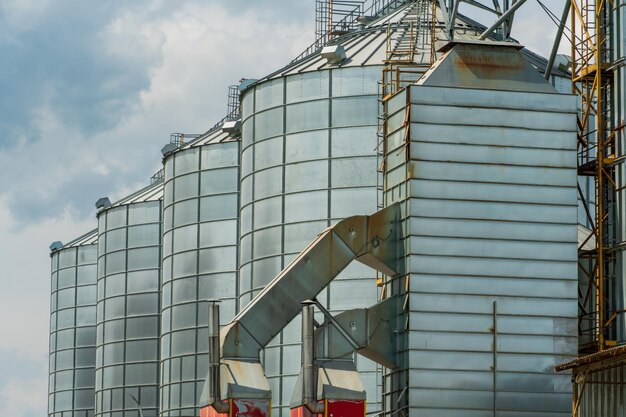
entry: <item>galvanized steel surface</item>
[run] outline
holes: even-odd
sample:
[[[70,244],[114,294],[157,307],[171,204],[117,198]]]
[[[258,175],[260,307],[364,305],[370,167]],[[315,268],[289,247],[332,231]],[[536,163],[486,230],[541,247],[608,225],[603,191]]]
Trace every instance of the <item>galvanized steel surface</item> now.
[[[587,373],[583,372],[574,374],[575,383],[573,388],[580,393],[575,396],[574,405],[578,407],[576,417],[620,417],[626,415],[626,364],[623,360],[621,364],[610,366],[600,370],[596,370]]]
[[[386,190],[387,202],[404,201],[407,259],[408,319],[406,323],[407,372],[389,376],[385,403],[390,405],[404,396],[409,414],[449,415],[569,415],[571,389],[566,375],[555,375],[551,367],[576,355],[577,279],[577,210],[575,132],[575,99],[564,95],[419,86],[414,86],[389,101]],[[388,283],[390,291],[403,293],[404,278]],[[494,319],[497,324],[497,346],[494,342]],[[402,393],[403,381],[408,382],[408,390]],[[499,306],[496,314],[493,309],[494,300]]]
[[[162,194],[163,182],[153,184],[123,200],[127,202],[117,204],[98,212],[98,286],[95,392],[95,415],[105,417],[120,416],[137,416],[137,405],[132,398],[137,398],[145,417],[156,416],[158,409],[160,306],[161,238],[161,201],[152,197]]]
[[[162,181],[156,181],[156,182],[133,193],[111,204],[110,208],[129,204],[142,202],[153,201],[158,201],[163,199],[164,190]]]
[[[574,395],[573,398],[572,417],[613,417],[626,415],[626,346],[619,346],[578,358],[573,361],[556,366],[558,372],[571,372]]]
[[[52,269],[51,276],[51,295],[48,402],[48,416],[53,417],[69,416],[74,417],[93,417],[94,399],[94,381],[96,338],[96,323],[97,229],[70,242],[51,254]]]
[[[241,205],[239,302],[242,308],[319,233],[334,222],[351,215],[373,213],[377,207],[376,135],[378,110],[377,86],[382,66],[372,66],[309,72],[266,81],[246,90],[242,97]],[[273,342],[265,349],[264,364],[274,395],[272,404],[279,415],[287,415],[291,395],[300,367],[300,322],[296,320]],[[374,271],[354,263],[318,297],[333,312],[375,303],[377,298]],[[369,395],[368,402],[372,411],[377,409],[378,386],[375,363],[359,358]]]
[[[198,403],[208,367],[208,299],[220,299],[221,324],[228,323],[235,314],[237,301],[237,241],[238,237],[239,141],[220,142],[230,137],[218,128],[183,146],[165,158],[165,188],[163,222],[163,265],[161,325],[161,376],[160,387],[161,399],[160,416],[199,415]]]
[[[63,245],[63,249],[71,247],[76,247],[85,245],[96,244],[98,237],[98,231],[99,230],[95,229]]]
[[[452,41],[439,50],[445,53],[428,71],[421,80],[416,83],[420,85],[441,86],[453,86],[459,88],[469,88],[514,91],[527,91],[552,93],[556,90],[533,68],[518,50],[522,46],[512,43],[477,41]],[[490,53],[484,53],[485,48]]]
[[[224,365],[222,373],[211,372],[207,379],[201,405],[214,404],[218,386],[225,386],[221,399],[246,398],[269,398],[268,386],[264,377],[255,373],[237,375],[237,370],[259,363],[260,352],[278,332],[297,316],[303,302],[313,299],[352,261],[356,260],[390,274],[398,273],[399,246],[398,207],[390,206],[369,216],[354,216],[344,219],[321,233],[226,326],[220,332],[221,346],[220,350]],[[313,332],[312,327],[306,334],[308,344],[302,358],[309,358],[304,364],[305,385],[312,389],[312,366]],[[313,314],[312,308],[308,308],[307,313]],[[309,404],[310,397],[304,404]],[[340,381],[335,382],[341,387]]]
[[[354,214],[365,214],[375,212],[377,201],[377,185],[376,136],[378,109],[377,96],[386,50],[386,22],[405,23],[414,18],[408,5],[377,23],[372,23],[367,30],[336,41],[344,46],[348,58],[336,66],[328,64],[317,54],[264,78],[242,93],[241,212],[241,248],[239,298],[242,307],[303,248],[307,241],[333,221]],[[285,408],[299,367],[298,361],[299,323],[294,322],[275,344],[265,351],[268,373],[274,392],[274,406]],[[350,308],[371,305],[377,300],[376,289],[372,284],[373,272],[361,268],[343,274],[356,280],[332,283],[329,293],[321,297],[335,313]],[[377,383],[372,375],[366,383],[369,394],[370,411],[377,409]],[[475,39],[478,33],[473,22],[466,34],[459,34],[458,39]],[[372,372],[375,365],[366,362],[365,366]],[[534,64],[544,62],[533,54]],[[285,388],[277,378],[284,374]],[[418,60],[429,61],[428,57],[416,55]]]
[[[397,226],[397,206],[390,206],[369,216],[354,216],[344,219],[321,233],[252,300],[221,332],[222,356],[226,358],[241,358],[254,359],[265,346],[286,326],[298,315],[302,302],[314,298],[325,288],[354,260],[358,261],[394,275],[398,269],[397,261],[399,257],[396,238],[399,234]]]

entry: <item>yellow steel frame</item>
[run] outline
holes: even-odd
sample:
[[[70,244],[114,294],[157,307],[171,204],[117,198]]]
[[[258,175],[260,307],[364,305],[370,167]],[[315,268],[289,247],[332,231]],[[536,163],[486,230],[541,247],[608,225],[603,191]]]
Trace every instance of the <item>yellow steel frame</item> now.
[[[607,328],[613,320],[607,320],[608,307],[607,298],[607,271],[613,267],[614,259],[610,254],[610,243],[607,237],[610,205],[614,199],[615,187],[613,164],[614,160],[614,133],[609,134],[610,84],[611,79],[608,69],[610,62],[607,45],[607,27],[606,16],[609,0],[572,0],[571,16],[572,44],[572,91],[581,98],[581,109],[578,119],[579,174],[584,175],[593,175],[595,184],[595,198],[596,208],[591,232],[595,238],[595,250],[583,255],[583,259],[591,259],[592,270],[588,271],[581,265],[582,270],[589,280],[589,292],[593,291],[594,296],[582,294],[581,309],[592,317],[594,337],[592,345],[583,348],[591,350],[602,350],[613,343],[607,339]],[[579,325],[585,320],[581,314]]]

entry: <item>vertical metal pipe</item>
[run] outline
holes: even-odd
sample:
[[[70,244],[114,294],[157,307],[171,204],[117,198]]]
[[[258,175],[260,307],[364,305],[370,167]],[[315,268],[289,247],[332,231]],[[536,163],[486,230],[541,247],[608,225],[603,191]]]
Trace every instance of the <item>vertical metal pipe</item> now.
[[[498,350],[497,345],[497,331],[498,333],[497,324],[497,301],[493,301],[493,322],[492,326],[493,330],[493,413],[494,417],[498,416],[497,415],[497,383],[498,361],[497,354]]]
[[[565,0],[565,4],[561,19],[555,38],[544,75],[545,80],[549,80],[552,72],[552,68],[556,57],[561,40],[564,29],[570,9],[571,5],[571,0]]]
[[[507,37],[510,32],[510,23],[512,23],[512,16],[511,18],[504,21],[502,25],[501,32],[502,30],[502,39],[500,40],[504,41]],[[503,11],[506,12],[510,7],[510,0],[503,0]]]
[[[450,19],[451,23],[450,25],[449,40],[454,40],[455,19],[456,19],[460,2],[460,0],[454,0],[452,6],[451,4],[452,9],[450,13]]]
[[[614,2],[612,13],[612,26],[610,30],[612,57],[610,58],[614,64],[613,77],[613,95],[612,112],[614,116],[612,123],[614,128],[621,125],[626,119],[626,70],[626,0]],[[622,163],[615,166],[615,174],[617,186],[616,199],[616,228],[618,245],[626,241],[626,193],[623,189],[626,185],[626,167]],[[626,309],[626,257],[624,251],[620,249],[616,256],[616,281],[617,303],[616,310]],[[624,127],[616,131],[615,141],[617,158],[623,157],[626,153],[626,132]],[[626,341],[626,318],[625,314],[619,314],[616,321],[618,343]]]
[[[600,351],[605,348],[605,290],[604,286],[605,280],[605,236],[604,232],[605,206],[604,202],[605,178],[606,169],[604,165],[606,136],[604,108],[606,104],[603,95],[603,83],[601,65],[603,61],[603,51],[606,46],[596,40],[604,36],[602,32],[602,15],[600,11],[601,5],[595,4],[594,20],[596,41],[593,54],[597,68],[595,72],[596,104],[596,124],[597,152],[596,164],[597,188],[597,213],[598,213],[596,246],[597,256],[596,266],[597,270],[597,280],[596,295],[598,316],[597,321],[598,346]]]
[[[314,351],[314,302],[308,300],[303,303],[302,312],[302,346],[303,394],[302,398],[305,406],[310,411],[315,414],[320,414],[324,413],[324,405],[317,402],[315,382],[314,363],[315,354]]]
[[[302,309],[302,356],[303,380],[304,402],[307,403],[311,401],[315,401],[315,397],[316,397],[313,385],[314,380],[313,359],[314,352],[313,351],[313,305],[309,304],[305,304]]]
[[[220,413],[227,413],[231,410],[228,404],[221,401],[220,361],[221,361],[219,330],[220,332],[220,323],[219,300],[209,299],[208,318],[208,342],[209,352],[208,356],[209,368],[209,379],[211,383],[209,385],[208,401],[215,410]]]

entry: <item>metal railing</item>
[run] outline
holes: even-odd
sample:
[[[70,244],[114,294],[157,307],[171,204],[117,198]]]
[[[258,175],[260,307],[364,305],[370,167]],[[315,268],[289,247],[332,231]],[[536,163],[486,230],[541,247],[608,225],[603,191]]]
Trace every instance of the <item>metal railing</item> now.
[[[341,1],[319,0],[318,3],[330,3],[335,4],[342,3],[361,3],[357,5],[351,10],[346,12],[345,5],[341,19],[335,22],[327,20],[326,21],[316,14],[316,40],[301,53],[290,62],[290,64],[297,62],[315,53],[328,44],[338,35],[347,33],[358,30],[365,24],[360,18],[366,17],[379,18],[391,12],[401,6],[415,0],[376,0],[350,1]],[[320,26],[325,26],[324,31]]]
[[[237,120],[240,116],[240,94],[238,85],[229,85],[228,90],[227,113],[224,120]]]
[[[163,180],[164,178],[164,168],[162,168],[150,177],[150,183],[151,185]]]

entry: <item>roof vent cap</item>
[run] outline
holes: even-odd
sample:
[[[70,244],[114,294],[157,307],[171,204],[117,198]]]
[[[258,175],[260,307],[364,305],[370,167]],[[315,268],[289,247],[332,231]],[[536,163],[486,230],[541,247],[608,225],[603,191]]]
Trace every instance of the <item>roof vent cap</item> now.
[[[49,247],[51,252],[54,252],[59,250],[62,249],[63,245],[64,244],[60,241],[55,241],[51,243]]]
[[[164,157],[167,156],[175,151],[178,147],[179,146],[174,143],[168,143],[170,144],[166,144],[161,150],[161,152]]]
[[[222,126],[222,131],[231,135],[235,134],[239,134],[240,132],[241,123],[239,119],[235,120],[233,120],[225,121]]]
[[[238,88],[240,92],[244,91],[246,89],[257,81],[257,79],[250,79],[242,78],[240,81]]]
[[[563,72],[567,72],[571,71],[572,63],[572,61],[570,57],[566,55],[562,54],[558,54],[555,58],[554,64],[552,69],[554,70],[558,70]]]
[[[111,206],[111,203],[108,197],[105,197],[98,199],[95,204],[95,206],[98,210],[103,209],[105,209]]]
[[[329,45],[331,46],[326,46],[322,49],[321,54],[322,57],[325,58],[328,64],[338,64],[346,58],[345,48],[341,45]]]

